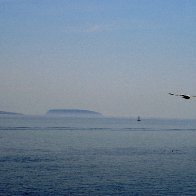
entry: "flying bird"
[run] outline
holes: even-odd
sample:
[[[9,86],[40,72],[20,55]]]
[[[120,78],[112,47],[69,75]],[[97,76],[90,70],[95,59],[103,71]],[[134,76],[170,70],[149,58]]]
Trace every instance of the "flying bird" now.
[[[192,99],[190,98],[195,97],[196,99],[196,96],[192,96],[184,94],[179,94],[169,93],[169,95],[180,96],[185,99]]]

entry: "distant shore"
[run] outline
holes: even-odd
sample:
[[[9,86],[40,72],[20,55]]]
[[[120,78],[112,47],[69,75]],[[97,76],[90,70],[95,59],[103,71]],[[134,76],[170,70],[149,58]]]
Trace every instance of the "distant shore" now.
[[[10,112],[4,111],[0,111],[0,115],[15,115],[13,116],[20,115],[25,115],[21,113]]]
[[[76,109],[51,109],[47,111],[46,115],[53,116],[58,116],[73,117],[102,117],[104,116],[100,113],[95,111],[88,110]]]

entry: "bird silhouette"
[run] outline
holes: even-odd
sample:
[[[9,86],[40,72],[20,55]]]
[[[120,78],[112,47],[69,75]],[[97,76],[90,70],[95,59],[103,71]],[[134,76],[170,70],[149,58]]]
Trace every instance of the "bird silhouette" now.
[[[184,94],[180,94],[168,93],[170,95],[179,96],[185,99],[187,99],[196,98],[196,96],[193,96]]]

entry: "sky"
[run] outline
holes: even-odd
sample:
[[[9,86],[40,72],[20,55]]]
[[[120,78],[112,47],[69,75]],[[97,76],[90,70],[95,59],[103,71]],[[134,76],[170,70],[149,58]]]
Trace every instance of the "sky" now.
[[[93,110],[109,116],[120,116],[133,117],[139,115],[143,117],[186,118],[196,118],[196,99],[184,100],[182,98],[168,95],[169,92],[196,95],[196,0],[190,0],[73,0],[0,0],[0,110],[5,111],[18,112],[26,114],[40,115],[45,114],[48,109],[76,108]]]

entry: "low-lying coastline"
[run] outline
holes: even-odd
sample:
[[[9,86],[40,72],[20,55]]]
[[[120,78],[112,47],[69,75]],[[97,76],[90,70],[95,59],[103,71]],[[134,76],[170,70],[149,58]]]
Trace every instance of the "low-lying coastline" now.
[[[47,111],[46,115],[49,116],[59,116],[74,117],[103,117],[103,115],[101,113],[89,110],[77,109],[51,109]]]

